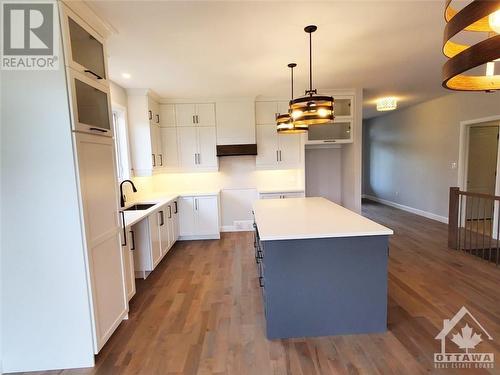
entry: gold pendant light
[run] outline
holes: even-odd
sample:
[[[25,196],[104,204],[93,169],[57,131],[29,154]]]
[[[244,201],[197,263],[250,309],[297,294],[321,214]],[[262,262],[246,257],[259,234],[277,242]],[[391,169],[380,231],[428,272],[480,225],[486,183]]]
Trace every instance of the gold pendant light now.
[[[481,0],[474,0],[458,12],[451,6],[452,0],[447,0],[445,10],[446,25],[444,35],[443,54],[450,59],[443,65],[442,78],[442,85],[446,88],[453,90],[468,91],[492,91],[500,89],[500,74],[495,74],[495,63],[500,64],[500,0],[485,1]],[[487,36],[484,40],[472,45],[467,45],[451,41],[455,36],[461,32],[482,33]],[[471,75],[463,74],[472,69],[486,64],[484,75]]]
[[[308,125],[296,125],[293,120],[289,112],[287,113],[278,115],[276,119],[277,125],[277,129],[278,133],[285,134],[290,134],[303,133],[308,130]],[[298,65],[294,63],[287,64],[291,71],[291,98],[290,105],[293,98],[293,69]]]
[[[305,96],[295,99],[290,102],[290,111],[294,125],[309,125],[324,124],[330,122],[334,119],[334,98],[331,96],[318,95],[316,89],[313,89],[312,80],[312,33],[317,30],[317,26],[313,25],[309,25],[304,28],[304,31],[309,34],[309,61],[310,65],[309,70],[309,89],[305,91]]]

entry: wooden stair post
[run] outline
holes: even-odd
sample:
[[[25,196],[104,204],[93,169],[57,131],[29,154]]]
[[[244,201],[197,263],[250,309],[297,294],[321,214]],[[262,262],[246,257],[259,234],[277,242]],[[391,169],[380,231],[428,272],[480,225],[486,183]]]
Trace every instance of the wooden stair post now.
[[[459,187],[450,187],[449,194],[449,204],[448,227],[448,247],[452,249],[457,249],[457,242],[459,227],[459,220],[458,216],[459,208]]]

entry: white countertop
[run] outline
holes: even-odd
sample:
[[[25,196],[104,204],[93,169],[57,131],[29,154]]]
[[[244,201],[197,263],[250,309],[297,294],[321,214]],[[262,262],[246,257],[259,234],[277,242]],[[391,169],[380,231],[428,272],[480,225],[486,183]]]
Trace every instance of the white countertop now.
[[[180,193],[156,193],[149,198],[142,199],[138,201],[131,202],[125,205],[125,209],[136,204],[144,204],[153,203],[156,205],[146,210],[138,210],[124,211],[125,227],[129,227],[137,223],[153,213],[169,202],[170,202],[180,197],[197,196],[212,196],[217,195],[221,192],[217,191],[184,191]]]
[[[254,213],[261,240],[278,240],[347,237],[383,235],[393,235],[392,230],[324,198],[290,198],[286,199],[276,199],[272,200],[266,199],[257,200],[254,204]]]

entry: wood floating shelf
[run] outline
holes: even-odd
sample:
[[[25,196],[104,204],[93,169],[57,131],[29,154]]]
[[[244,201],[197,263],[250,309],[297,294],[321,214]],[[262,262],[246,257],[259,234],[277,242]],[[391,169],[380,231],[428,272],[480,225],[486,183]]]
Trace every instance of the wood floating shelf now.
[[[500,58],[500,35],[495,33],[488,21],[489,15],[500,9],[500,0],[489,1],[475,0],[457,12],[451,5],[452,0],[446,0],[445,17],[447,22],[444,33],[443,53],[450,59],[443,65],[442,76],[442,84],[445,88],[462,91],[492,91],[500,89],[500,75],[468,75],[462,74],[476,67],[495,61]],[[488,33],[487,39],[470,46],[451,41],[460,32],[479,32]]]

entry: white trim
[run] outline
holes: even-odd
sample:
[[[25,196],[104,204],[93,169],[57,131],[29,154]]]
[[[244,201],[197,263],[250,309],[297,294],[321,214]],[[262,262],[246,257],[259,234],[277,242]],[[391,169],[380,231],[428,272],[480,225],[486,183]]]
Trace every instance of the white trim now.
[[[427,211],[425,211],[404,205],[383,199],[374,196],[363,194],[362,196],[363,198],[389,206],[400,209],[404,211],[412,213],[421,216],[434,220],[447,224],[448,222],[448,218],[443,216],[438,215]]]
[[[238,228],[234,225],[229,225],[225,226],[222,226],[221,228],[221,232],[248,232],[252,231],[252,230],[245,228]]]
[[[195,240],[199,240],[218,239],[216,240],[220,239],[220,234],[213,234],[211,235],[195,235],[183,236],[179,236],[178,241]]]

